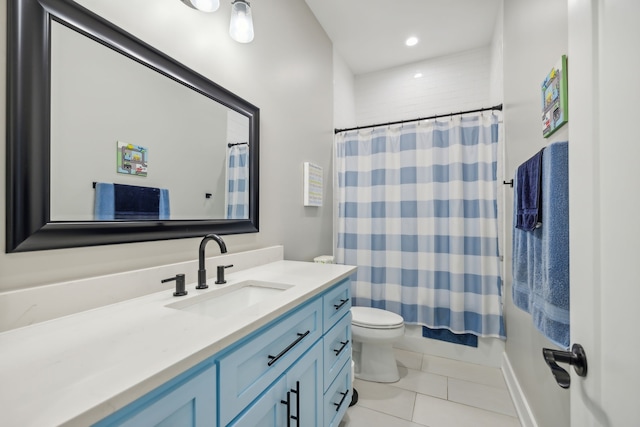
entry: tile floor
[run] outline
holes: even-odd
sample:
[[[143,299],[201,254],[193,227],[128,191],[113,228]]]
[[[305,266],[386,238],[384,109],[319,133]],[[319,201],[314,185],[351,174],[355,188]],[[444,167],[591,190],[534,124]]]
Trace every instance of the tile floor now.
[[[512,401],[500,369],[478,365],[396,349],[396,357],[400,370],[401,379],[397,383],[385,384],[355,380],[354,385],[359,394],[359,402],[349,409],[339,427],[510,427],[521,427]]]

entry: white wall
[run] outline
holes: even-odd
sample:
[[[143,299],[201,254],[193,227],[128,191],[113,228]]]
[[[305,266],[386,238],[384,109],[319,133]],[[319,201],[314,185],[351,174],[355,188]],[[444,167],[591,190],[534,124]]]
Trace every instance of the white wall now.
[[[353,73],[344,60],[337,51],[333,49],[334,97],[334,128],[346,128],[356,126],[355,87],[355,78]]]
[[[509,0],[504,2],[504,114],[506,159],[504,179],[509,180],[513,177],[518,166],[551,142],[568,140],[569,123],[559,130],[548,140],[542,137],[540,90],[541,82],[562,55],[568,53],[567,17],[567,0]],[[533,325],[531,316],[513,305],[511,294],[511,242],[513,190],[505,186],[505,227],[508,231],[505,236],[506,298],[505,310],[507,333],[506,352],[518,380],[535,418],[541,427],[569,426],[569,393],[558,386],[541,356],[541,348],[554,346]]]
[[[355,81],[356,113],[357,125],[364,125],[423,117],[490,106],[490,94],[491,48],[487,47],[452,55],[356,76]],[[423,73],[421,78],[413,78],[417,72]]]
[[[194,91],[186,89],[180,84],[58,23],[51,25],[52,36],[51,69],[52,92],[51,161],[51,221],[90,221],[94,219],[95,192],[91,182],[101,182],[163,188],[169,190],[172,219],[186,219],[225,218],[225,162],[227,150],[227,117],[229,109]],[[116,146],[118,142],[142,146],[148,150],[148,171],[145,177],[118,173],[116,166]],[[213,195],[205,199],[206,193]]]
[[[80,3],[104,16],[148,43],[259,107],[261,111],[260,233],[224,236],[231,253],[283,243],[286,259],[311,260],[314,256],[332,251],[331,179],[325,180],[325,206],[318,208],[302,207],[302,163],[310,160],[330,171],[332,133],[332,44],[304,2],[281,0],[252,3],[256,38],[251,44],[243,45],[232,41],[228,35],[230,4],[222,2],[220,10],[212,15],[198,12],[177,1],[135,0],[124,2],[107,2],[96,0],[85,0]],[[11,254],[0,253],[0,291],[15,289],[196,259],[199,239],[176,240]],[[0,223],[5,224],[5,149],[0,151]],[[0,79],[6,81],[6,31],[0,31]],[[0,133],[5,135],[5,84],[0,86]],[[0,28],[6,28],[6,0],[0,0]],[[5,242],[5,228],[1,226],[0,241]],[[210,247],[211,256],[217,249]]]

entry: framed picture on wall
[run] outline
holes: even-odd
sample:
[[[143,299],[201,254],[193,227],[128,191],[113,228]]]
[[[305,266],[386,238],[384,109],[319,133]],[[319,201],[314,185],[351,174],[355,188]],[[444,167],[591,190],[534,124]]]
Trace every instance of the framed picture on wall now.
[[[147,148],[119,141],[117,143],[117,173],[134,175],[143,177],[147,177],[148,158],[147,160],[148,152]]]
[[[542,114],[542,123],[543,135],[545,138],[551,135],[568,121],[568,109],[567,66],[567,58],[565,54],[560,59],[547,75],[542,83],[541,88]]]

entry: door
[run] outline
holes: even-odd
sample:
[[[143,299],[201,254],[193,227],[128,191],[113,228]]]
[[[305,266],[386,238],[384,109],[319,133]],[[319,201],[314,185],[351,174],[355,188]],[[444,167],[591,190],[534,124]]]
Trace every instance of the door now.
[[[640,2],[636,0],[569,0],[569,147],[571,266],[571,340],[584,346],[589,364],[586,378],[577,377],[572,370],[571,401],[571,425],[575,427],[596,426],[634,426],[640,422],[640,395],[637,388],[640,383],[640,371],[636,365],[640,348],[640,153],[640,52],[638,45],[640,30],[637,19],[640,15]]]

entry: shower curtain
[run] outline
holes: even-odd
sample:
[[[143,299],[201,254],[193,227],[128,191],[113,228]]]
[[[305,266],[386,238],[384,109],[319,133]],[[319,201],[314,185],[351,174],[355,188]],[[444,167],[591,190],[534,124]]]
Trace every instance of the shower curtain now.
[[[227,157],[227,175],[226,208],[226,219],[244,219],[248,218],[249,183],[248,180],[249,176],[248,163],[249,149],[248,144],[238,144],[234,145],[230,144]]]
[[[414,123],[395,128],[379,127],[372,130],[344,132],[336,135],[337,221],[336,262],[358,266],[352,285],[353,304],[357,306],[368,306],[385,309],[402,315],[406,323],[489,337],[505,338],[502,308],[496,196],[498,117],[490,112],[473,116],[454,116],[445,120]]]

